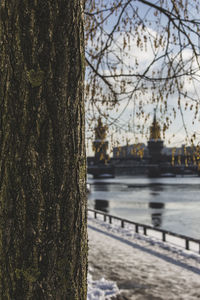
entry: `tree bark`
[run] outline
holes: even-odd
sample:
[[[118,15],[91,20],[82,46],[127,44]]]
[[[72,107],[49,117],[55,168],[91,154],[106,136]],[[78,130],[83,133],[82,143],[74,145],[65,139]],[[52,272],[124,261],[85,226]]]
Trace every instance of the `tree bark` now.
[[[84,106],[83,91],[84,69],[83,10],[81,0],[19,0],[2,0],[0,4],[0,171],[0,299],[22,300],[33,299],[53,299],[86,300],[87,252],[86,203],[85,180],[86,171],[84,125]]]

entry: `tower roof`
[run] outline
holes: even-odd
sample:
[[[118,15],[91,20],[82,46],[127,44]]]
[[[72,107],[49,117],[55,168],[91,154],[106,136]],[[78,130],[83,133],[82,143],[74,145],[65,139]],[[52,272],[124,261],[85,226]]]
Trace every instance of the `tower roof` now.
[[[152,124],[150,128],[150,140],[160,140],[161,138],[161,133],[160,126],[157,120],[156,119],[156,109],[154,109],[154,118]]]
[[[106,138],[107,134],[108,127],[105,125],[103,125],[101,118],[100,116],[98,119],[98,123],[96,128],[95,126],[95,139],[98,140],[104,140]]]

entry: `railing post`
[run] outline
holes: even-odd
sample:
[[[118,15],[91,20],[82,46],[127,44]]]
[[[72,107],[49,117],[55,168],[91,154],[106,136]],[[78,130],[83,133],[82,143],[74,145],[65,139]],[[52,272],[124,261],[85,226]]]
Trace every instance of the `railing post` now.
[[[96,220],[97,216],[97,213],[95,211],[94,213],[94,217]]]
[[[135,232],[138,233],[138,226],[139,225],[135,224]]]
[[[186,250],[189,250],[189,240],[187,239],[184,241],[186,242],[185,245]]]
[[[112,224],[112,218],[113,217],[109,216],[109,223]]]
[[[121,220],[121,227],[124,228],[124,220]]]
[[[144,235],[147,235],[147,229],[144,225],[143,230]]]
[[[104,222],[106,222],[106,215],[104,213]]]
[[[164,232],[162,232],[162,241],[165,242],[166,240],[166,233]]]

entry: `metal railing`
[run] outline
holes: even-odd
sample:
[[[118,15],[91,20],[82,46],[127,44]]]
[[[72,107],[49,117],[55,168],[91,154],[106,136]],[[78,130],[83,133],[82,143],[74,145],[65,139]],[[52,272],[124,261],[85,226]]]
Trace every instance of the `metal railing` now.
[[[169,237],[175,237],[180,239],[184,241],[184,245],[183,247],[187,250],[192,250],[192,251],[200,253],[200,240],[195,238],[190,237],[180,234],[172,232],[162,229],[156,228],[152,226],[139,223],[108,214],[104,212],[97,210],[92,209],[88,209],[89,212],[93,212],[94,214],[94,218],[96,219],[98,215],[102,215],[105,222],[109,221],[110,224],[112,224],[114,219],[119,221],[122,228],[124,228],[125,224],[129,224],[134,225],[135,229],[135,233],[138,233],[143,234],[146,236],[152,237],[152,235],[148,235],[148,231],[152,231],[161,233],[161,240],[164,242],[169,242]],[[198,250],[195,250],[190,247],[192,243],[196,245],[196,249],[198,246]],[[174,244],[178,245],[180,245],[174,242],[173,242]]]

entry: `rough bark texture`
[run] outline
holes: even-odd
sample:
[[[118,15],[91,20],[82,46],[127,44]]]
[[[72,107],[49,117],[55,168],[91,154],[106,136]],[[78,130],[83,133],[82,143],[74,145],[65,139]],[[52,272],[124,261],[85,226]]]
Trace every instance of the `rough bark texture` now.
[[[83,27],[82,18],[82,5],[81,0],[19,0],[1,0],[0,5],[0,171],[0,299],[25,300],[53,299],[82,300],[86,299],[87,247],[85,178],[84,112],[83,89],[84,67]]]

